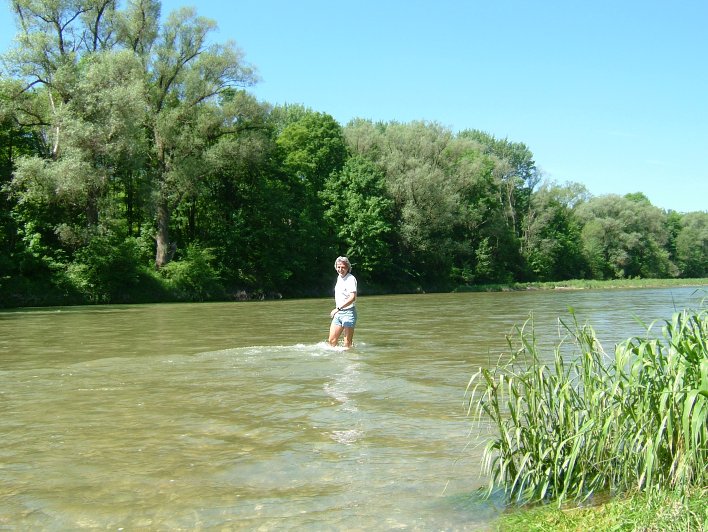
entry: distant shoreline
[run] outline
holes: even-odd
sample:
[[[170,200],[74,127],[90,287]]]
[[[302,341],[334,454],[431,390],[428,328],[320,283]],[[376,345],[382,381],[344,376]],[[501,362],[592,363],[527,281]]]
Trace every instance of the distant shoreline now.
[[[602,280],[576,280],[520,283],[478,285],[465,285],[457,287],[453,292],[486,292],[509,291],[554,290],[568,290],[606,289],[647,288],[695,287],[708,287],[708,278],[700,278],[696,279],[624,279]]]
[[[451,290],[434,290],[428,291],[417,289],[389,291],[383,290],[379,287],[368,287],[366,295],[395,295],[437,293],[507,292],[534,291],[565,291],[615,289],[695,287],[697,291],[704,290],[708,297],[708,278],[697,278],[695,279],[649,279],[577,280],[560,281],[473,285],[461,285]],[[107,305],[114,304],[134,304],[204,302],[242,302],[264,300],[283,300],[306,299],[314,297],[328,297],[328,292],[321,292],[304,295],[283,295],[279,293],[268,293],[258,290],[251,292],[239,290],[221,296],[198,300],[183,299],[166,297],[158,297],[136,300],[129,298],[119,301],[96,303],[81,301],[61,301],[61,298],[44,298],[36,294],[25,297],[17,297],[16,301],[8,300],[0,302],[0,311],[21,308],[33,308]]]

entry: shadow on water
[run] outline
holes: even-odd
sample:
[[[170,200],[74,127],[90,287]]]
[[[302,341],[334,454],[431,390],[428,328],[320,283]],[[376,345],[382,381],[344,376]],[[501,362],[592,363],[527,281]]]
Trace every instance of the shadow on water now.
[[[589,320],[610,344],[643,331],[633,317],[649,321],[669,317],[675,304],[690,304],[690,289],[568,293],[456,294],[421,296],[362,297],[354,350],[333,349],[325,344],[330,300],[314,300],[224,304],[157,305],[47,309],[0,313],[0,424],[4,440],[0,452],[0,526],[48,529],[106,528],[191,529],[354,529],[477,530],[490,528],[502,501],[481,499],[478,488],[487,483],[479,474],[481,448],[466,413],[463,391],[476,366],[490,364],[506,346],[504,336],[533,313],[540,336],[557,335],[558,319],[572,306],[581,320]]]

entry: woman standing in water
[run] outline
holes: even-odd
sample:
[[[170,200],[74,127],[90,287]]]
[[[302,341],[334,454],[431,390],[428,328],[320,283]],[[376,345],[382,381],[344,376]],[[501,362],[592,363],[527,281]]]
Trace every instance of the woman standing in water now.
[[[336,259],[334,267],[338,274],[334,292],[335,294],[335,307],[330,314],[332,321],[330,326],[329,341],[330,346],[336,346],[343,331],[344,333],[344,348],[351,348],[357,316],[355,304],[357,296],[357,280],[351,273],[351,264],[347,257],[341,256]]]

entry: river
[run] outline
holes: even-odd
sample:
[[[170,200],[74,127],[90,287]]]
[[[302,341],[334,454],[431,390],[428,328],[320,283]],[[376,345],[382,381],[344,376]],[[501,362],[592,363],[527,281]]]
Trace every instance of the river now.
[[[533,315],[538,338],[550,345],[559,335],[558,318],[568,319],[571,307],[581,322],[590,321],[608,351],[625,337],[645,334],[640,323],[669,318],[675,309],[698,306],[705,293],[693,288],[563,291],[375,296],[361,295],[358,305],[360,318],[352,350],[342,351],[325,346],[332,301],[323,299],[225,303],[140,305],[20,309],[0,313],[0,529],[69,530],[97,528],[115,530],[486,530],[500,510],[499,501],[481,499],[477,490],[487,482],[480,475],[480,442],[466,413],[465,386],[478,366],[492,364],[506,348],[505,336]]]

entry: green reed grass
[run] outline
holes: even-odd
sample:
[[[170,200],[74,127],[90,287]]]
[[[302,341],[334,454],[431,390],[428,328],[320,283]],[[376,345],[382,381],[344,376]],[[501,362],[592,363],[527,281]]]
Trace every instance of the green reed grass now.
[[[567,336],[556,345],[551,357],[545,357],[537,345],[533,325],[530,319],[509,342],[510,353],[507,361],[491,369],[482,368],[473,375],[468,386],[469,412],[483,428],[491,426],[493,433],[484,450],[483,470],[490,478],[490,492],[501,488],[512,502],[582,500],[597,492],[653,491],[666,489],[679,490],[708,485],[708,428],[708,311],[703,310],[679,312],[663,324],[661,337],[652,339],[650,326],[646,338],[632,338],[616,346],[613,357],[605,353],[590,325],[580,325],[572,311],[570,323],[559,320]]]

